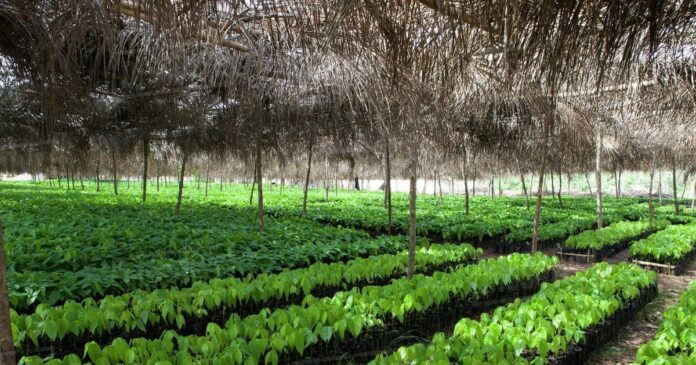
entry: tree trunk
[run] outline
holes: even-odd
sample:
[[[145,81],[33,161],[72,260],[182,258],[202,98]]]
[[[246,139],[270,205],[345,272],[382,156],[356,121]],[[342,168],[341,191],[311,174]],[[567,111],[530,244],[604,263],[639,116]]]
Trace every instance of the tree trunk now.
[[[552,113],[546,119],[543,126],[544,132],[542,151],[542,158],[539,176],[538,186],[533,225],[533,231],[531,247],[531,253],[533,254],[537,252],[538,248],[538,239],[539,227],[541,212],[541,208],[544,190],[544,177],[547,160],[548,147],[549,137],[551,126],[550,124],[553,123],[554,114]]]
[[[97,154],[98,160],[97,158],[96,173],[96,191],[99,192],[100,192],[100,154]]]
[[[603,218],[602,185],[602,159],[603,139],[601,129],[601,127],[598,122],[596,136],[596,160],[595,167],[596,201],[597,223],[597,229],[601,229],[603,226]]]
[[[691,207],[693,211],[696,207],[696,179],[694,182],[694,189],[692,198],[692,202]]]
[[[592,189],[589,177],[589,173],[587,172],[585,172],[585,178],[589,194],[591,195],[589,196],[593,196],[594,194],[594,192],[592,190]]]
[[[393,215],[392,203],[391,176],[391,164],[390,155],[389,136],[386,134],[385,143],[385,185],[384,189],[387,213],[387,233],[390,234],[392,233]]]
[[[118,196],[118,183],[119,185],[118,178],[118,171],[117,158],[115,150],[112,149],[112,162],[113,180],[113,184],[114,194]]]
[[[311,167],[312,163],[313,141],[310,141],[308,151],[308,162],[305,179],[304,186],[303,196],[302,217],[306,216],[307,210],[307,202],[308,188],[310,179]]]
[[[653,193],[654,171],[654,166],[651,166],[650,178],[649,193],[648,197],[649,213],[649,220],[650,224],[652,224],[654,219],[654,214]]]
[[[258,195],[258,204],[257,211],[258,223],[259,231],[264,231],[264,221],[263,212],[264,208],[263,203],[263,187],[262,158],[262,148],[261,144],[262,140],[262,127],[260,124],[257,131],[256,146],[256,170],[258,190],[257,197]]]
[[[188,157],[188,150],[186,146],[183,151],[183,156],[180,175],[179,180],[177,200],[175,211],[175,214],[179,215],[182,199],[183,188],[184,184],[185,168]]]
[[[408,279],[412,279],[415,271],[415,251],[417,230],[416,223],[416,203],[417,193],[416,189],[418,157],[418,148],[416,136],[411,136],[410,157],[410,177],[409,200],[409,239],[408,256],[407,275]]]
[[[553,168],[550,168],[551,172],[550,170],[551,189],[551,200],[553,201],[556,195],[555,184],[555,180],[553,172]]]
[[[157,171],[156,176],[156,191],[159,192],[160,188],[160,181],[159,168],[157,168],[156,171]]]
[[[494,182],[494,177],[493,173],[491,173],[490,178],[489,185],[490,197],[493,198],[495,197]]]
[[[679,214],[679,204],[677,192],[676,170],[676,160],[674,156],[672,158],[672,177],[673,195],[675,210],[675,214]]]
[[[501,174],[499,170],[498,177],[498,195],[501,196],[502,196],[502,172]]]
[[[145,203],[147,196],[147,187],[148,171],[149,149],[149,140],[145,139],[143,142],[143,157],[144,161],[143,161],[142,194],[142,202]]]
[[[7,278],[7,264],[5,256],[3,230],[2,221],[0,218],[0,364],[5,365],[12,365],[16,364],[15,351],[13,340],[11,321],[10,317],[9,296]]]

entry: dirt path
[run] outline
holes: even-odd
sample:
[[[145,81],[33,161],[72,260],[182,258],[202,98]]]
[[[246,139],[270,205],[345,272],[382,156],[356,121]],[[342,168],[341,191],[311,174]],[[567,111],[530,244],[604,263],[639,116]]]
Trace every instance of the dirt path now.
[[[627,365],[633,362],[638,349],[642,344],[653,338],[660,325],[664,311],[676,304],[680,295],[685,291],[691,281],[696,280],[696,260],[688,264],[682,275],[677,276],[657,274],[659,295],[642,310],[638,314],[637,319],[631,322],[628,326],[621,330],[617,338],[607,343],[593,354],[586,364],[591,365]],[[593,264],[561,260],[556,268],[557,278],[562,278],[591,267]],[[628,261],[629,256],[628,249],[604,260],[612,264]],[[556,248],[541,249],[546,255],[556,255]],[[483,257],[496,257],[502,255],[486,250]]]
[[[696,279],[696,262],[691,262],[681,276],[658,274],[658,286],[659,296],[638,313],[638,318],[621,331],[618,338],[606,344],[591,357],[587,364],[598,365],[631,364],[635,359],[636,352],[641,345],[653,338],[660,325],[664,311],[676,304],[680,295],[685,291],[691,281]],[[607,261],[618,260],[621,253]]]

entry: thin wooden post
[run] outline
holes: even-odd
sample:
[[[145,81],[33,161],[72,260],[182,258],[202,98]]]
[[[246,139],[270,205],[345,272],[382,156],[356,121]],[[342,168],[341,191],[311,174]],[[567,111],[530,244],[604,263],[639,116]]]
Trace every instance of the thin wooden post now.
[[[562,172],[560,168],[559,168],[558,172],[559,178],[558,197],[559,205],[562,210],[563,208],[563,203],[561,195],[562,193]]]
[[[149,140],[144,138],[143,145],[143,166],[142,189],[142,202],[145,203],[147,196],[147,187],[148,171],[149,149]]]
[[[392,233],[393,216],[392,201],[391,176],[391,168],[390,153],[389,136],[387,133],[385,136],[385,197],[387,212],[387,233],[390,234]]]
[[[303,194],[303,198],[302,215],[306,217],[307,209],[307,199],[310,176],[312,163],[313,141],[314,140],[310,140],[308,148],[308,161],[305,178]]]
[[[555,114],[555,109],[545,118],[543,126],[544,132],[542,150],[541,163],[537,194],[537,199],[535,209],[533,225],[533,230],[531,246],[531,252],[536,253],[538,249],[538,237],[542,203],[544,188],[544,177],[547,160],[549,136]]]
[[[112,162],[113,180],[113,184],[114,194],[118,196],[118,172],[117,159],[116,152],[114,148],[112,148]]]
[[[409,207],[409,239],[408,256],[407,275],[408,279],[412,279],[415,271],[415,251],[417,230],[416,223],[416,203],[417,193],[416,189],[418,157],[418,145],[416,135],[411,135],[410,158],[410,170]]]
[[[184,184],[185,168],[188,157],[188,146],[186,146],[183,151],[183,155],[180,175],[179,180],[178,190],[177,201],[175,209],[175,214],[179,215],[182,199],[183,188]]]
[[[443,198],[442,186],[441,181],[441,176],[438,169],[436,169],[436,173],[438,184],[439,189],[439,193],[440,203],[442,204],[444,203]]]
[[[101,154],[97,153],[96,176],[96,191],[99,192],[100,192],[100,155]]]
[[[264,209],[263,192],[263,187],[262,158],[262,148],[261,144],[262,140],[262,127],[261,122],[257,128],[256,149],[256,170],[258,190],[257,197],[258,195],[258,201],[257,214],[259,231],[264,231],[264,220],[263,213]]]
[[[654,171],[654,166],[651,162],[650,181],[648,198],[649,212],[649,222],[652,226],[652,224],[654,220],[654,214],[653,193]]]
[[[468,180],[468,166],[467,162],[468,160],[467,156],[465,156],[464,161],[461,166],[462,174],[464,181],[465,202],[464,206],[465,210],[465,214],[469,215],[470,207],[469,197]]]
[[[206,172],[205,191],[205,195],[207,198],[208,194],[210,177],[210,171],[209,166],[210,168],[210,162],[208,158],[206,165]]]
[[[679,214],[680,213],[679,208],[679,204],[677,192],[676,168],[676,160],[674,156],[672,158],[672,176],[673,194],[675,210],[675,214]]]
[[[601,126],[599,122],[597,123],[596,140],[596,162],[595,166],[596,200],[597,224],[597,229],[603,228],[602,184],[602,157],[603,139],[602,135]]]
[[[7,278],[7,266],[4,247],[2,220],[0,218],[0,364],[7,365],[12,365],[16,364],[16,355],[13,340],[12,327],[10,315],[9,296]]]

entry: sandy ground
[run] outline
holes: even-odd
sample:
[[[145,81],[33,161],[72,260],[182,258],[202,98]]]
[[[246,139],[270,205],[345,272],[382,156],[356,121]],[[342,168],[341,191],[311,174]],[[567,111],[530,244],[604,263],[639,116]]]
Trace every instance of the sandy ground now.
[[[658,274],[658,286],[659,296],[639,312],[637,319],[624,328],[616,339],[608,343],[596,352],[587,364],[597,365],[630,364],[634,361],[638,348],[644,343],[653,338],[661,323],[663,313],[678,302],[679,297],[687,288],[690,282],[696,279],[696,263],[691,262],[681,276]],[[628,254],[625,251],[607,261],[618,261]]]

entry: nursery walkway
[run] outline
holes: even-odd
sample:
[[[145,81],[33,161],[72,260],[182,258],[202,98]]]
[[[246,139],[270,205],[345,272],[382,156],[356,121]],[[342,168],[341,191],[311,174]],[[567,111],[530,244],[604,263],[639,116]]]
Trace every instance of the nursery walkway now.
[[[644,343],[652,339],[657,331],[662,320],[662,314],[677,303],[680,296],[687,288],[692,280],[696,280],[696,261],[692,261],[686,267],[682,275],[677,276],[662,274],[657,275],[659,295],[638,313],[637,319],[621,330],[617,338],[608,342],[593,354],[586,364],[597,365],[625,365],[632,364],[639,347]],[[561,278],[589,268],[593,263],[588,264],[584,263],[562,260],[556,267],[557,278]],[[627,262],[629,257],[628,250],[624,250],[604,261],[611,263]],[[542,252],[548,255],[556,255],[557,248],[543,248]],[[503,256],[486,249],[483,257],[492,257]]]
[[[606,344],[591,357],[587,364],[600,365],[618,364],[625,365],[630,364],[634,361],[638,348],[644,343],[652,339],[659,327],[662,320],[662,314],[677,303],[680,296],[687,288],[690,282],[696,279],[696,262],[692,261],[687,266],[683,274],[678,276],[658,274],[658,286],[659,294],[655,299],[639,312],[637,318],[621,331],[618,337]],[[627,252],[622,252],[606,261],[613,262],[626,261]]]

